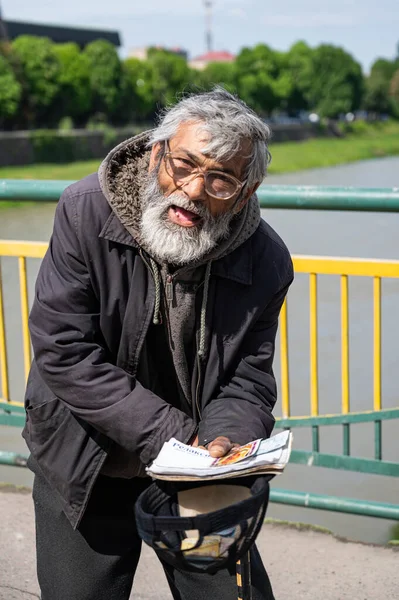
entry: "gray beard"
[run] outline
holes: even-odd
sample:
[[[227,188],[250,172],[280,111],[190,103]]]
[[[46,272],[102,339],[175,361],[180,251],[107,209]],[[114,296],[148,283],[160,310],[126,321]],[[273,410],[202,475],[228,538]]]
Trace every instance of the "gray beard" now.
[[[197,262],[205,256],[216,246],[219,241],[228,237],[230,230],[230,223],[235,214],[231,210],[214,218],[201,202],[191,202],[184,194],[176,193],[165,198],[160,189],[158,181],[158,170],[154,169],[148,176],[147,182],[142,189],[142,213],[140,230],[142,243],[153,257],[160,262],[164,262],[175,265],[180,265]],[[185,227],[171,222],[168,217],[168,211],[172,204],[199,215],[202,219],[198,225],[190,227]]]

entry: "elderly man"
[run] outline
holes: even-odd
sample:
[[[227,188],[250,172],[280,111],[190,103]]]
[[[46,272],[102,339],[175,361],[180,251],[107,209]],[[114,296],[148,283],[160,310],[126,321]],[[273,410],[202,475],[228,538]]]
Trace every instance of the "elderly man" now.
[[[170,438],[207,447],[214,457],[226,455],[235,445],[271,435],[274,422],[272,411],[277,396],[272,366],[279,311],[294,275],[289,252],[277,234],[261,218],[255,191],[267,173],[269,129],[262,120],[240,100],[219,87],[210,92],[186,97],[165,113],[157,128],[118,145],[103,162],[98,172],[67,188],[58,204],[49,248],[41,266],[29,325],[35,355],[26,391],[26,425],[23,433],[30,450],[30,467],[35,474],[33,494],[36,516],[38,577],[43,600],[128,600],[142,545],[134,524],[134,502],[151,481],[144,470]],[[173,598],[183,600],[236,598],[235,575],[226,570],[213,575],[184,573],[163,564]],[[252,550],[253,600],[273,599],[272,589],[256,548]]]

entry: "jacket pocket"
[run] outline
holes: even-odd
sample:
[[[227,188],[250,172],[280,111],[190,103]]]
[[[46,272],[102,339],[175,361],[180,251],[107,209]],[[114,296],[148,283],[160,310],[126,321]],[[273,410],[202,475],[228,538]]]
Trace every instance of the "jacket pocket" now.
[[[36,445],[40,445],[46,443],[56,432],[66,417],[67,408],[58,398],[54,398],[39,405],[26,407],[26,430],[32,443]]]
[[[47,400],[40,404],[35,405],[31,405],[27,404],[26,408],[27,418],[32,424],[37,425],[47,422],[58,415],[61,402],[57,397],[54,397],[49,400]]]
[[[60,421],[64,416],[67,409],[63,403],[45,383],[41,377],[37,368],[35,361],[33,361],[30,373],[28,378],[25,395],[25,405],[27,425],[32,432],[36,429],[38,431],[43,428],[55,428]]]

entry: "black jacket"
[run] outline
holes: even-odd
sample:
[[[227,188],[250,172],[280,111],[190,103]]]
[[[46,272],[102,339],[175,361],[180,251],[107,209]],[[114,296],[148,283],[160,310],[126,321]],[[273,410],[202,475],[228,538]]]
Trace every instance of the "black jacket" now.
[[[186,443],[198,429],[200,443],[204,445],[219,435],[225,435],[234,442],[243,443],[270,435],[274,422],[272,410],[276,400],[276,388],[272,365],[279,311],[294,274],[288,250],[275,232],[263,220],[253,235],[233,252],[213,264],[209,288],[206,328],[206,356],[196,363],[192,377],[192,395],[196,400],[190,412],[181,410],[154,393],[151,376],[139,369],[154,308],[154,283],[140,248],[112,211],[100,188],[96,174],[68,187],[58,203],[52,236],[37,279],[35,298],[30,317],[30,328],[34,357],[26,391],[26,424],[23,434],[31,452],[31,466],[40,470],[59,495],[64,509],[73,526],[77,526],[83,514],[91,489],[107,455],[115,444],[137,455],[143,464],[149,464],[165,442],[173,436]]]

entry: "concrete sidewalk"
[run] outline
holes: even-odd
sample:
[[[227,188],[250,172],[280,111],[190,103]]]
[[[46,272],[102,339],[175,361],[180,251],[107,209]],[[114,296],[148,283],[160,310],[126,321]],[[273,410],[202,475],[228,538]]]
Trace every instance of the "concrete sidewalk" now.
[[[332,535],[308,529],[300,530],[294,526],[265,524],[258,539],[258,546],[271,579],[277,600],[399,600],[399,551],[393,548],[341,541]],[[35,571],[35,550],[33,508],[30,493],[9,489],[0,490],[0,511],[1,517],[0,540],[0,600],[27,600],[40,597]],[[172,600],[161,568],[154,554],[148,547],[144,547],[131,598],[137,600]]]

